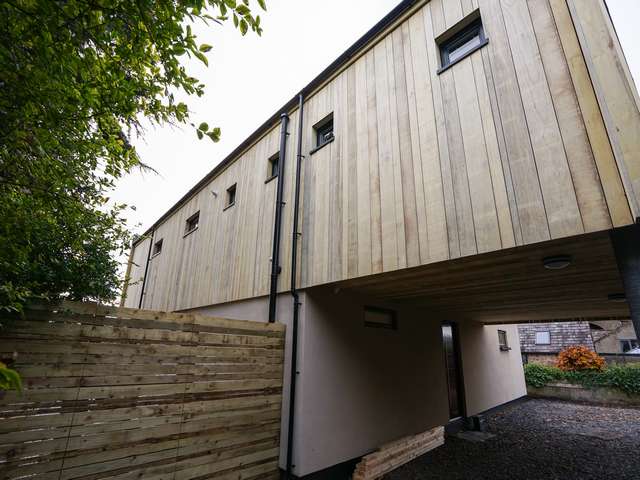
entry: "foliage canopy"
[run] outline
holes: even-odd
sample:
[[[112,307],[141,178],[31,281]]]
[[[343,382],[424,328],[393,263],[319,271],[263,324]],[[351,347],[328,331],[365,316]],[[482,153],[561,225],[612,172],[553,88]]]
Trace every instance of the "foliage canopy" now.
[[[230,19],[243,35],[250,31],[261,34],[260,17],[252,13],[248,0],[177,0],[169,2],[150,0],[8,0],[0,3],[0,309],[19,310],[27,297],[53,298],[63,295],[73,299],[100,298],[107,301],[118,295],[118,263],[113,256],[127,248],[131,240],[122,215],[125,205],[112,205],[107,195],[118,178],[143,164],[130,140],[142,132],[141,121],[194,125],[198,137],[217,141],[221,131],[203,122],[196,126],[190,121],[188,105],[175,99],[180,92],[201,97],[205,85],[190,75],[180,57],[194,57],[207,64],[206,53],[213,47],[198,43],[190,25],[194,22],[222,23]],[[264,0],[256,0],[264,10]]]

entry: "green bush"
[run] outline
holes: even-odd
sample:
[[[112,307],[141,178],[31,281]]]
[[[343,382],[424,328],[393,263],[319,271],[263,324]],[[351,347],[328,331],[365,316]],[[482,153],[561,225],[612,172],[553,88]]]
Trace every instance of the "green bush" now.
[[[640,394],[640,364],[622,365],[616,365],[610,366],[601,371],[563,371],[558,368],[533,363],[524,365],[525,380],[528,385],[538,388],[540,388],[552,382],[563,381],[588,387],[606,387],[618,389],[628,394]]]
[[[603,371],[600,376],[602,382],[601,385],[619,389],[629,394],[640,394],[640,365],[636,364],[637,365],[623,366],[612,366]]]
[[[561,379],[563,372],[556,367],[552,367],[534,363],[524,365],[525,380],[527,384],[537,388],[540,388],[548,384]]]

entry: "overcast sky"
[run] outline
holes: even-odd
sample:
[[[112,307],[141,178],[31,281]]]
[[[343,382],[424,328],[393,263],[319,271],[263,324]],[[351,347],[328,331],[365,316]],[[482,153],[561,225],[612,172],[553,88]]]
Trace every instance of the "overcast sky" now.
[[[396,5],[400,0],[267,0],[268,11],[261,14],[264,31],[261,37],[249,33],[244,38],[230,26],[195,27],[199,42],[214,45],[209,55],[209,69],[195,61],[187,62],[188,69],[207,86],[204,97],[187,99],[195,124],[205,121],[222,129],[222,139],[218,144],[206,139],[198,141],[192,127],[149,129],[143,139],[135,142],[143,161],[157,170],[159,175],[136,172],[121,181],[114,195],[115,200],[137,206],[137,210],[128,213],[129,225],[138,233],[142,233],[196,183],[251,133]],[[606,0],[636,83],[640,80],[640,0]]]

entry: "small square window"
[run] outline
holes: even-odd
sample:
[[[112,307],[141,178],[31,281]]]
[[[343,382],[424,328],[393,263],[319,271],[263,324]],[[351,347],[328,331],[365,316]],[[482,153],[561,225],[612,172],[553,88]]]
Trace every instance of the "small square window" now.
[[[155,256],[161,253],[163,244],[163,239],[158,240],[160,241],[155,242],[153,249],[152,256]]]
[[[236,190],[237,184],[235,184],[230,187],[227,190],[226,204],[225,208],[229,208],[235,204],[236,196]]]
[[[506,351],[511,350],[511,349],[508,344],[507,333],[505,330],[498,330],[498,332],[499,347],[501,351]]]
[[[316,145],[314,150],[316,150],[330,142],[334,140],[333,118],[333,114],[331,114],[324,119],[313,127],[316,134]]]
[[[540,345],[548,345],[551,343],[550,340],[550,332],[548,331],[537,331],[536,334],[535,340],[535,344]]]
[[[379,328],[397,330],[397,320],[395,311],[376,307],[364,307],[364,327]]]
[[[476,13],[477,18],[469,23],[466,18],[460,25],[453,26],[452,29],[441,36],[441,40],[437,41],[440,50],[441,62],[441,67],[438,71],[438,74],[488,43],[488,41],[485,35],[481,19],[478,13]]]
[[[199,224],[199,211],[198,211],[186,220],[185,231],[185,235],[190,233],[194,231],[198,228]]]
[[[273,178],[278,176],[279,170],[279,152],[269,158],[268,173],[267,180],[269,180]]]

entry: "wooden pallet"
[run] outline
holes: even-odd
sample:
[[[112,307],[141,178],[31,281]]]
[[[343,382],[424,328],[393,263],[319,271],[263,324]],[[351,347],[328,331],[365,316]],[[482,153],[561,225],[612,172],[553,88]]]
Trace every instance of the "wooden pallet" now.
[[[371,480],[380,478],[387,473],[403,465],[425,453],[444,444],[444,427],[440,426],[419,434],[408,436],[382,446],[376,451],[362,458],[361,462],[357,464],[353,476],[353,480]]]

